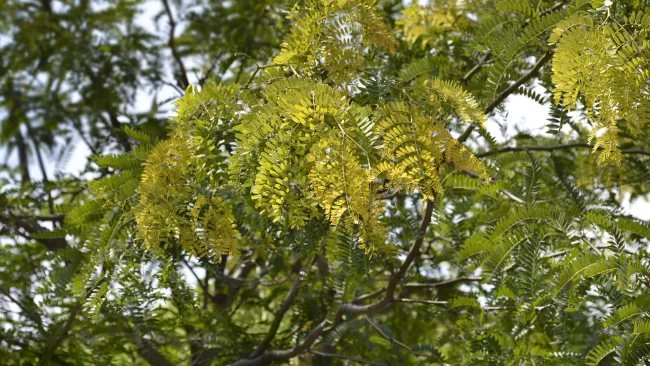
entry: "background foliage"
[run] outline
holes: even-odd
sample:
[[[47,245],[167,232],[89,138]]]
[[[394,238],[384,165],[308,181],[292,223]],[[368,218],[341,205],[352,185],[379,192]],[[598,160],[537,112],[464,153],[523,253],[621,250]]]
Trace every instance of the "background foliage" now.
[[[650,19],[645,1],[572,1],[480,0],[417,2],[358,0],[251,1],[184,0],[0,1],[0,142],[7,158],[0,175],[0,358],[8,365],[264,365],[273,363],[299,365],[483,365],[487,364],[548,365],[640,365],[650,362],[650,265],[647,253],[650,225],[624,212],[622,197],[648,198],[649,43]],[[520,132],[498,139],[484,128],[508,113],[506,99],[518,93],[549,109],[548,129],[539,133]],[[91,154],[81,174],[63,173],[76,147],[83,144]]]

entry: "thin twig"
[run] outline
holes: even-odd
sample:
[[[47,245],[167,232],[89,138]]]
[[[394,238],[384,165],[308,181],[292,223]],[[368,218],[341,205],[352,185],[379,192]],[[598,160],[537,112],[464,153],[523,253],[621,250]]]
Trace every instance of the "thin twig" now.
[[[34,149],[41,172],[43,185],[43,190],[46,192],[48,201],[48,206],[50,214],[54,214],[54,204],[52,196],[51,191],[45,187],[49,182],[48,176],[43,157],[41,152],[40,145],[32,128],[30,123],[26,123],[28,135],[31,138]]]
[[[388,364],[370,361],[354,357],[339,354],[329,353],[310,349],[306,352],[323,357],[332,358],[337,358],[349,360],[359,364],[363,364],[377,366],[388,366]]]
[[[505,153],[524,151],[547,151],[549,152],[557,150],[562,150],[576,148],[588,148],[593,150],[594,146],[587,143],[575,142],[577,143],[571,143],[560,145],[538,146],[527,146],[507,147],[495,150],[488,151],[480,154],[476,154],[477,157],[485,157]],[[634,154],[650,156],[650,151],[639,149],[625,149],[621,150],[621,154]],[[601,146],[596,150],[603,150]]]
[[[231,366],[247,366],[266,365],[277,361],[279,362],[288,360],[310,349],[313,344],[324,332],[331,322],[325,320],[313,329],[301,343],[292,348],[283,350],[274,350],[265,352],[261,355],[255,358],[247,358],[241,359],[231,364]]]
[[[205,72],[204,75],[199,78],[198,84],[202,86],[205,82],[210,76],[215,68],[221,56],[220,52],[214,59],[214,61],[213,61]]]
[[[79,300],[72,310],[68,318],[65,322],[59,329],[57,336],[48,343],[42,353],[42,356],[38,364],[38,366],[48,364],[49,358],[68,335],[73,323],[82,307],[84,302],[87,301],[94,291],[102,285],[107,279],[106,277],[101,277],[93,286],[87,289],[83,300]],[[104,275],[104,270],[102,270],[102,276]]]
[[[207,284],[204,284],[202,280],[203,279],[200,279],[196,272],[195,272],[193,268],[187,260],[183,258],[182,261],[190,271],[193,275],[197,281],[197,282],[206,293],[207,291]]]
[[[294,74],[295,75],[299,75],[298,74],[294,67],[290,64],[270,64],[266,65],[256,65],[256,68],[245,85],[244,84],[244,89],[248,88],[259,71],[266,68],[275,67],[287,67],[291,69]]]
[[[483,279],[480,277],[463,276],[461,277],[443,281],[437,281],[414,283],[408,283],[402,286],[404,288],[434,288],[446,286],[450,286],[458,283],[471,282],[477,282]],[[351,303],[356,304],[362,303],[364,301],[377,296],[386,291],[386,287],[383,287],[370,293],[365,294],[357,297],[352,300]]]
[[[364,319],[383,337],[392,343],[397,345],[407,350],[411,353],[417,356],[429,356],[429,354],[417,352],[412,349],[411,347],[400,341],[388,335],[376,324],[366,315],[364,315]]]
[[[378,312],[382,310],[388,305],[392,303],[394,299],[394,294],[397,286],[406,273],[408,269],[417,256],[424,241],[424,237],[431,220],[434,204],[432,201],[427,201],[422,220],[420,224],[415,242],[404,261],[396,272],[390,278],[386,288],[386,293],[382,299],[375,303],[367,305],[358,305],[350,303],[341,305],[337,313],[335,324],[340,324],[343,320],[344,314],[365,314]]]
[[[396,302],[407,303],[417,303],[434,305],[441,306],[448,306],[450,302],[446,301],[426,300],[410,299],[400,298],[395,300]],[[486,311],[509,310],[516,310],[516,307],[510,306],[484,306],[480,308]],[[539,307],[540,309],[543,307]]]
[[[467,72],[461,80],[462,83],[465,83],[485,65],[492,53],[491,50],[486,50],[483,54],[481,58],[477,64],[471,69]],[[547,14],[560,8],[565,5],[565,1],[562,1],[555,4],[551,7],[540,12],[539,17],[543,16]],[[527,18],[524,22],[522,29],[524,29],[530,22],[533,18]]]
[[[385,291],[387,289],[384,287],[375,291],[357,297],[352,300],[351,303],[356,304],[362,303],[362,302],[366,300],[374,297],[377,296]]]
[[[176,62],[179,67],[182,85],[181,85],[183,89],[187,88],[190,85],[185,66],[182,60],[181,56],[176,47],[175,40],[175,35],[176,23],[173,16],[170,5],[168,0],[162,0],[168,19],[169,24],[170,28],[169,32],[168,45]]]
[[[491,51],[487,50],[483,55],[477,64],[471,69],[467,72],[461,80],[462,83],[466,83],[476,72],[478,72],[487,60],[491,54]]]
[[[43,323],[41,318],[39,314],[31,309],[30,309],[17,299],[12,296],[9,291],[5,291],[4,289],[0,289],[0,293],[8,298],[22,310],[25,314],[28,319],[32,320],[39,329],[39,330],[44,331],[43,327]],[[32,302],[33,305],[36,306],[37,305]]]
[[[428,282],[412,283],[408,283],[403,286],[405,288],[434,288],[454,285],[459,283],[472,282],[479,282],[483,278],[479,277],[464,276],[444,281],[436,282]]]
[[[531,70],[505,89],[489,104],[488,104],[484,110],[484,114],[489,114],[512,93],[525,83],[534,77],[537,73],[551,58],[552,52],[546,52],[536,63]],[[474,123],[465,130],[457,140],[462,143],[462,142],[466,141],[476,126]]]
[[[344,322],[344,315],[349,314],[366,314],[378,312],[383,310],[394,302],[394,293],[397,286],[418,254],[423,243],[426,232],[431,220],[434,207],[434,201],[427,201],[425,207],[422,219],[415,242],[406,258],[395,273],[390,277],[385,296],[377,302],[369,305],[358,305],[350,303],[342,304],[337,311],[336,317],[333,327]],[[267,351],[254,358],[243,358],[231,364],[231,366],[249,366],[264,365],[278,361],[286,361],[310,349],[313,344],[328,328],[331,323],[325,320],[312,330],[306,338],[299,344],[291,349]]]
[[[302,280],[302,279],[299,273],[294,281],[293,285],[289,292],[283,301],[278,311],[275,316],[272,324],[266,336],[263,340],[249,357],[250,358],[256,358],[263,354],[263,353],[274,338],[285,315],[298,293]]]

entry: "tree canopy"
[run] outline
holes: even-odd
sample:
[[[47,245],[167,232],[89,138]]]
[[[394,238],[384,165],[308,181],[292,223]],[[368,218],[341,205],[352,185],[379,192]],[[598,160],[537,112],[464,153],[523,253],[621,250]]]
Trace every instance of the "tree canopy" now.
[[[645,0],[465,0],[415,1],[379,0],[160,0],[6,0],[0,3],[0,145],[7,161],[0,167],[0,359],[8,365],[573,365],[643,365],[650,362],[650,224],[627,212],[624,201],[649,198],[650,186],[650,17]],[[517,107],[508,101],[518,94],[550,111],[544,131],[508,130],[503,117]],[[83,145],[89,154],[78,175],[64,168]]]

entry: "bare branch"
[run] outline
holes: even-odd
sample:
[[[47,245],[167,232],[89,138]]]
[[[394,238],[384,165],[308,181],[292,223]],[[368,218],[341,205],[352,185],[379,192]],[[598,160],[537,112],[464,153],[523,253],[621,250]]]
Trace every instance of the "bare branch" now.
[[[28,240],[36,240],[45,246],[48,250],[52,251],[62,249],[67,247],[67,242],[65,238],[36,238],[32,237],[32,234],[37,233],[45,233],[50,231],[37,223],[28,222],[34,217],[14,216],[10,216],[0,215],[0,222],[8,227],[12,227],[17,235]]]
[[[29,166],[26,143],[19,127],[15,137],[16,141],[16,145],[18,153],[19,163],[21,167],[22,173],[22,183],[24,184],[28,183],[31,179],[30,177]]]
[[[298,75],[298,74],[294,67],[290,64],[270,64],[266,65],[256,65],[256,68],[245,85],[244,85],[243,89],[247,89],[250,85],[257,74],[260,70],[272,67],[286,67],[290,68],[294,75]]]
[[[39,330],[43,331],[43,322],[41,317],[33,308],[37,307],[33,300],[27,305],[23,304],[20,300],[13,297],[9,291],[5,291],[4,289],[0,289],[0,294],[4,295],[20,308],[24,312],[26,317],[31,320],[39,329]]]
[[[205,284],[203,281],[194,270],[190,263],[184,258],[182,258],[182,261],[185,265],[188,268],[195,278],[200,287],[204,290],[203,291],[207,292],[207,280]]]
[[[404,298],[399,298],[394,300],[397,302],[408,303],[420,303],[424,304],[437,305],[444,306],[449,305],[447,301],[427,300],[408,299]]]
[[[408,283],[401,287],[406,289],[425,288],[434,288],[446,286],[450,286],[454,285],[458,283],[471,282],[477,282],[483,279],[480,277],[465,276],[457,278],[443,281],[434,281],[434,280],[417,283]],[[386,291],[385,286],[375,291],[359,296],[355,298],[350,302],[353,304],[357,304],[361,303],[366,300],[377,296]]]

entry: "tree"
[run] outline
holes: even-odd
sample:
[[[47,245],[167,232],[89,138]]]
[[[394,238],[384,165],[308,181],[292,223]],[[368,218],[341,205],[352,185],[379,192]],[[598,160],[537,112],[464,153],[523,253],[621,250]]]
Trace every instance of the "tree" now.
[[[9,56],[3,62],[3,139],[17,150],[20,178],[8,167],[7,187],[0,195],[2,248],[0,353],[10,364],[293,365],[396,364],[536,364],[639,365],[650,361],[648,224],[624,212],[623,196],[647,198],[650,149],[647,144],[650,15],[644,2],[527,1],[442,1],[428,4],[365,0],[307,0],[289,4],[273,2],[162,2],[158,15],[167,20],[164,38],[131,25],[141,3],[111,2],[104,11],[87,3],[9,3],[1,21],[12,41],[2,47]],[[485,129],[513,106],[505,101],[516,93],[549,107],[548,131],[537,134],[521,131],[500,141]],[[59,142],[75,129],[93,152],[85,176],[47,178],[41,148],[61,149]],[[142,85],[158,90],[169,83],[185,92],[175,103],[175,117],[167,122],[155,98],[151,111],[140,115],[127,107]],[[27,138],[43,172],[41,183],[31,179]]]

